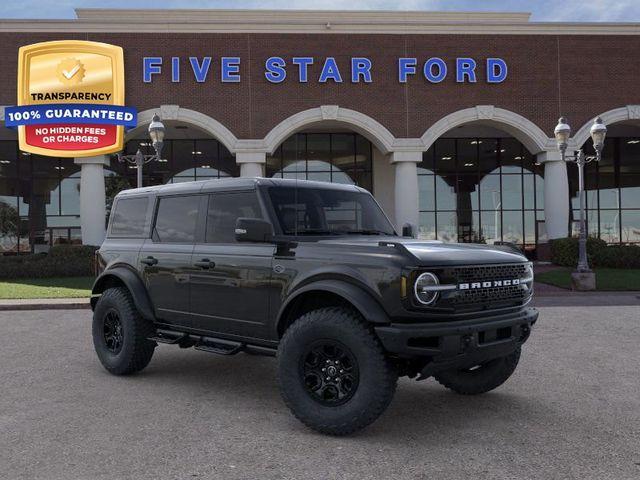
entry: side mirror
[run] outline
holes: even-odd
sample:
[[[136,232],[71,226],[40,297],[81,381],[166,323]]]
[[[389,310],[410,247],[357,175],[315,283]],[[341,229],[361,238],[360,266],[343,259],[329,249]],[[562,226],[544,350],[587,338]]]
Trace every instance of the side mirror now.
[[[414,230],[413,225],[409,224],[411,223],[406,223],[402,228],[402,237],[414,238]]]
[[[241,217],[236,220],[235,233],[235,237],[238,242],[256,242],[254,243],[271,242],[273,235],[273,231],[271,223],[265,220],[256,218],[249,218]]]

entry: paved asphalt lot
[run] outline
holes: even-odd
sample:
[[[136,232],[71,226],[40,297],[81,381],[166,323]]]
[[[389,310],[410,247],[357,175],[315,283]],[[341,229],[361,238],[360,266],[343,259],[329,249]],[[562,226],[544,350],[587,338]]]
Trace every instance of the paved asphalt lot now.
[[[276,391],[274,359],[241,355],[229,358],[161,345],[147,370],[128,379],[113,377],[101,368],[90,344],[90,311],[0,312],[0,478],[83,479],[118,478],[181,479],[197,478],[242,479],[440,479],[449,478],[640,479],[640,307],[619,307],[542,307],[540,322],[524,352],[518,371],[501,389],[481,397],[469,398],[449,393],[431,380],[420,383],[403,379],[391,407],[375,424],[356,436],[345,438],[324,437],[306,429],[289,414]]]

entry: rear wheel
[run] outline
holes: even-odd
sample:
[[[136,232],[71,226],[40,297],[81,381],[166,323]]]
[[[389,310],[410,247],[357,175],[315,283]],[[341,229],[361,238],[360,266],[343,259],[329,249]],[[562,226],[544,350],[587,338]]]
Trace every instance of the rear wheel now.
[[[278,372],[280,388],[284,401],[296,417],[306,425],[323,433],[335,435],[346,435],[366,427],[381,415],[390,403],[396,388],[397,374],[374,335],[356,312],[345,308],[332,307],[312,311],[299,318],[285,333],[278,351]]]
[[[120,287],[108,289],[102,294],[95,307],[92,328],[94,347],[103,366],[111,373],[117,375],[124,375],[137,372],[145,368],[152,358],[156,343],[148,339],[153,333],[153,325],[139,314],[127,289]]]
[[[506,356],[491,360],[487,362],[470,368],[449,370],[435,374],[434,377],[439,383],[457,393],[465,395],[472,395],[485,393],[498,387],[504,383],[514,372],[518,364],[521,352],[520,346],[511,354]]]

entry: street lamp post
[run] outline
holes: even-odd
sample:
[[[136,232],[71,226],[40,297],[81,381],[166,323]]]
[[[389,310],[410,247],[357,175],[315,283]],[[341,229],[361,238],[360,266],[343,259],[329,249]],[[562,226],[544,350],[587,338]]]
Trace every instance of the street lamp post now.
[[[593,161],[599,162],[600,161],[607,129],[600,117],[596,117],[590,131],[596,156],[586,156],[582,149],[571,155],[566,154],[571,131],[566,119],[561,117],[554,131],[557,144],[562,156],[562,161],[570,161],[576,163],[578,170],[579,196],[580,211],[579,228],[579,256],[577,268],[577,273],[591,273],[588,262],[586,246],[587,238],[585,211],[586,206],[584,184],[584,166]]]
[[[135,155],[123,155],[120,153],[117,154],[118,161],[130,163],[136,166],[137,173],[137,188],[141,188],[143,185],[143,165],[151,161],[157,160],[161,160],[161,154],[165,132],[165,127],[160,118],[157,114],[154,114],[152,121],[148,128],[148,132],[155,152],[153,155],[144,155],[139,148]]]

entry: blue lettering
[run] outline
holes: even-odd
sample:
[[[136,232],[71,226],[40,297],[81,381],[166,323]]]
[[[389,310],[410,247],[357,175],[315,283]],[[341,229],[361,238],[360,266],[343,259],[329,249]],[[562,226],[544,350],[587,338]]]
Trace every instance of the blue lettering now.
[[[476,62],[471,58],[456,58],[456,82],[461,83],[465,83],[465,76],[467,77],[469,82],[474,83],[476,82],[476,73],[475,75]]]
[[[319,82],[324,83],[331,79],[338,83],[342,83],[342,79],[336,61],[334,57],[327,57],[324,64],[320,75]]]
[[[295,57],[291,60],[294,65],[298,65],[299,71],[299,82],[304,83],[308,82],[308,66],[314,63],[313,58],[311,57]]]
[[[201,65],[196,57],[189,57],[190,63],[197,83],[201,83],[205,82],[210,67],[211,61],[211,57],[204,57]]]
[[[507,63],[503,59],[499,58],[487,58],[487,83],[501,83],[506,79],[508,71]]]
[[[352,83],[359,83],[362,76],[365,83],[371,83],[372,81],[371,71],[372,63],[370,59],[362,57],[355,57],[351,59],[351,79]]]
[[[159,74],[161,73],[162,57],[143,57],[143,83],[152,83],[152,75]]]
[[[172,75],[171,82],[176,83],[180,82],[180,61],[179,57],[172,57]]]
[[[416,73],[416,69],[417,59],[415,58],[399,58],[398,63],[399,68],[398,73],[399,83],[407,83],[407,75],[413,75]]]
[[[236,83],[240,82],[239,66],[240,66],[240,57],[221,57],[221,78],[222,82],[227,83]]]
[[[428,60],[425,64],[423,69],[425,78],[432,83],[438,83],[444,80],[447,74],[447,68],[446,64],[442,59],[437,57],[433,57]],[[437,67],[438,73],[434,75],[434,67]]]
[[[265,65],[266,70],[265,76],[268,81],[272,83],[280,83],[286,79],[285,61],[280,57],[271,57],[266,60]]]

